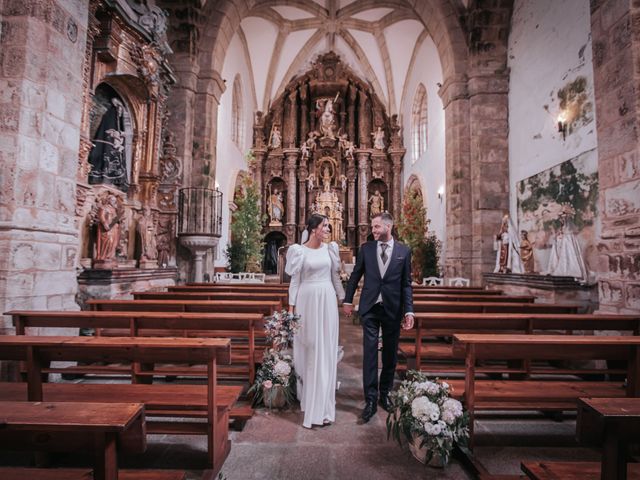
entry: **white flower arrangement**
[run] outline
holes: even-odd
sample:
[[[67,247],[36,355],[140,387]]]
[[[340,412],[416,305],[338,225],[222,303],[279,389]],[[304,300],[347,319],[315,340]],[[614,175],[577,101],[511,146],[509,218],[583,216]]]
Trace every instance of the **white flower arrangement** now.
[[[253,404],[257,405],[261,403],[269,407],[276,407],[289,405],[295,400],[296,394],[296,376],[292,364],[293,360],[291,355],[280,352],[274,349],[267,349],[264,354],[262,363],[256,374],[255,382],[248,391],[248,394],[253,394]],[[276,396],[281,396],[284,404],[280,406],[276,400]]]
[[[289,312],[283,309],[281,312],[275,312],[270,316],[265,318],[265,330],[268,340],[272,342],[274,348],[278,349],[286,348],[292,345],[294,335],[300,327],[300,316]]]
[[[407,378],[398,389],[390,394],[392,410],[387,419],[387,426],[388,438],[392,436],[402,446],[403,439],[410,443],[419,440],[418,448],[426,449],[426,464],[435,456],[439,456],[444,464],[448,463],[454,445],[459,444],[464,445],[469,437],[468,426],[469,422],[468,415],[463,409],[462,404],[457,400],[450,397],[450,387],[446,382],[429,380],[425,374],[409,370],[407,374]]]

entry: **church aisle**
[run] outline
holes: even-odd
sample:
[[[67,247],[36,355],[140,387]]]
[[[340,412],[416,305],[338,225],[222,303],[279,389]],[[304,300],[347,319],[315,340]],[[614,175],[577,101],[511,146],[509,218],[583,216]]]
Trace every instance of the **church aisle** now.
[[[375,417],[366,425],[358,425],[357,420],[363,407],[361,384],[362,338],[361,327],[352,325],[351,321],[341,315],[340,342],[346,354],[338,366],[338,379],[341,383],[337,396],[336,424],[325,427],[315,427],[310,431],[301,426],[303,415],[297,407],[292,411],[277,412],[260,409],[241,432],[233,432],[231,452],[222,469],[223,476],[228,480],[271,479],[356,479],[379,480],[392,478],[415,479],[421,478],[446,479],[466,479],[471,478],[455,460],[444,470],[424,466],[412,458],[407,450],[403,450],[395,443],[386,439],[386,413],[380,407]]]

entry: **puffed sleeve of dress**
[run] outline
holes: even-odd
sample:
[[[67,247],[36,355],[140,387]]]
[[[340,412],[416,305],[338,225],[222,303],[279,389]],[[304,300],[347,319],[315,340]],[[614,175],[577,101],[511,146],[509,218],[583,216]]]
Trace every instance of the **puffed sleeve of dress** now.
[[[332,242],[328,244],[328,249],[331,260],[331,278],[334,288],[339,299],[341,301],[344,299],[345,295],[344,289],[339,274],[341,267],[341,261],[339,255],[339,248],[337,242]]]
[[[289,305],[292,306],[296,305],[296,301],[299,287],[302,268],[304,260],[304,254],[303,247],[298,244],[292,244],[287,251],[286,257],[285,272],[291,277],[289,289]]]

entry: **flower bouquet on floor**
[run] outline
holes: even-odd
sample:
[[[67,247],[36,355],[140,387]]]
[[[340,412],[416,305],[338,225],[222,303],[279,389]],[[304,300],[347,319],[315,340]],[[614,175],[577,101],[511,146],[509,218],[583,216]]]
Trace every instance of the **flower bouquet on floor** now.
[[[291,348],[293,341],[293,337],[300,327],[300,316],[289,312],[283,309],[281,312],[275,312],[270,316],[265,318],[265,329],[267,340],[271,342],[274,349],[279,351]]]
[[[267,349],[264,354],[262,363],[256,374],[255,381],[247,393],[253,396],[253,406],[261,404],[269,408],[283,408],[292,404],[296,397],[296,376],[293,366],[292,356],[278,351],[274,349]]]
[[[391,392],[390,397],[392,409],[387,418],[387,427],[388,439],[392,436],[402,447],[404,439],[408,444],[412,455],[421,462],[435,466],[445,466],[449,461],[453,448],[456,444],[465,445],[469,437],[469,418],[459,401],[450,397],[450,386],[445,382],[437,380],[431,381],[425,374],[410,370],[398,390]]]

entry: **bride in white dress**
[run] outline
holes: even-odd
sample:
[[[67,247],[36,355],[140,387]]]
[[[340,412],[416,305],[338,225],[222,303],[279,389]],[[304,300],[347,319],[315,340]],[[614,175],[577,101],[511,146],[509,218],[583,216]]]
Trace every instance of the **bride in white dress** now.
[[[337,296],[341,301],[344,297],[344,291],[338,273],[340,265],[338,245],[334,242],[328,244],[323,242],[329,233],[328,219],[324,215],[314,214],[307,221],[306,229],[303,233],[302,245],[295,244],[290,246],[287,254],[285,271],[291,278],[289,290],[289,309],[300,315],[301,326],[294,338],[293,348],[294,368],[299,377],[297,388],[297,393],[304,416],[303,427],[310,428],[314,425],[326,425],[335,421],[335,397],[337,372],[339,317]]]

